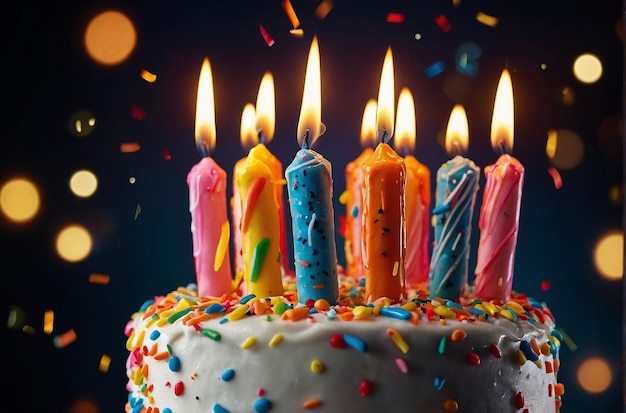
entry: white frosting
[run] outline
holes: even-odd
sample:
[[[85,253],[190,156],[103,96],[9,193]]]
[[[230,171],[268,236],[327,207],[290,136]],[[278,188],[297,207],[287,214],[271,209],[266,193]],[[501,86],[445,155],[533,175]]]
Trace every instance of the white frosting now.
[[[503,317],[491,317],[486,321],[460,322],[450,317],[443,326],[438,318],[429,322],[423,314],[418,324],[382,316],[371,316],[364,320],[341,321],[328,319],[326,315],[317,313],[298,321],[282,320],[279,315],[244,316],[239,320],[219,322],[228,316],[222,315],[194,326],[185,325],[181,319],[158,327],[154,320],[148,328],[140,313],[136,313],[127,345],[131,353],[127,362],[129,401],[126,411],[139,412],[142,407],[157,407],[161,413],[171,409],[171,413],[268,411],[274,413],[291,413],[305,410],[302,405],[317,398],[321,403],[312,410],[319,412],[446,412],[446,401],[458,403],[458,412],[519,412],[524,411],[550,413],[555,411],[556,364],[553,357],[559,351],[546,355],[539,353],[539,361],[519,363],[520,341],[530,341],[534,336],[539,346],[549,341],[553,326],[525,321],[512,322]],[[368,347],[364,353],[349,345],[344,348],[333,347],[329,341],[334,334],[349,335],[360,339]],[[405,354],[388,333],[389,328],[394,328],[409,347]],[[197,328],[215,330],[222,337],[218,340],[204,336]],[[460,341],[452,341],[452,332],[458,329],[464,330],[468,335]],[[271,402],[269,410],[254,407],[261,397]],[[180,369],[172,372],[168,361],[173,357],[180,359]],[[365,380],[371,384],[371,391],[364,397],[359,390]],[[467,354],[474,352],[480,359],[478,366],[469,362]],[[315,373],[310,366],[315,360],[323,364],[323,371]],[[172,351],[164,360],[155,360],[154,355],[168,350]],[[231,368],[235,375],[228,381],[222,380],[222,374]],[[523,394],[523,408],[516,407],[517,393]],[[491,352],[495,343],[501,352],[500,359]],[[174,394],[178,382],[185,387],[180,395]],[[241,345],[251,341],[252,336],[256,342],[245,350]],[[161,333],[157,338],[150,338],[154,331]],[[547,365],[555,367],[551,373]],[[400,367],[407,366],[406,374]]]

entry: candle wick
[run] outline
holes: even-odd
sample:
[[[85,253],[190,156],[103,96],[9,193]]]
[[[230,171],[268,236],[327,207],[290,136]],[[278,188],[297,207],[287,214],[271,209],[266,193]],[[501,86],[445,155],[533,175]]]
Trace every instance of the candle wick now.
[[[508,153],[505,141],[502,138],[498,143],[498,147],[500,148],[501,154],[502,155],[504,155]]]
[[[200,153],[203,158],[208,158],[210,155],[210,149],[207,140],[203,139],[201,139],[198,146],[198,149]]]
[[[453,154],[456,155],[461,155],[462,153],[461,147],[458,141],[454,140],[456,141],[453,141],[453,149],[454,147]]]
[[[308,129],[306,129],[304,135],[302,143],[302,149],[309,149],[310,147],[309,138],[310,140],[310,130]]]
[[[407,146],[404,146],[402,152],[403,152],[403,156],[406,157],[409,155],[410,155],[411,152]]]
[[[379,142],[377,143],[387,143],[388,138],[389,134],[387,130],[385,129],[382,134],[381,134],[379,138]]]
[[[266,138],[265,134],[263,133],[263,129],[259,129],[257,133],[258,139],[260,144],[265,144]]]

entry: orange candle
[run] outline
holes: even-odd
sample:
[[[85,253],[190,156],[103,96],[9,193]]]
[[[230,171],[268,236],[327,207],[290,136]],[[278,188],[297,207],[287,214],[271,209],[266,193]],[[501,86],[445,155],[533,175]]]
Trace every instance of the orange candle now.
[[[212,77],[209,60],[205,57],[201,70],[198,87],[195,133],[196,145],[203,156],[202,160],[192,167],[187,176],[189,191],[193,252],[199,295],[204,296],[219,296],[232,292],[231,270],[229,253],[230,229],[227,218],[226,203],[226,174],[209,155],[215,144],[215,116]]]
[[[381,138],[374,153],[363,163],[364,185],[363,212],[363,238],[366,299],[370,302],[386,297],[394,302],[401,301],[405,295],[404,265],[405,249],[405,193],[406,171],[405,162],[386,142],[393,134],[394,101],[393,84],[393,64],[391,51],[389,47],[383,65],[377,111],[377,124],[382,133]]]
[[[425,284],[428,280],[430,260],[429,248],[430,230],[430,171],[427,166],[421,163],[410,153],[414,150],[416,135],[415,106],[413,98],[408,88],[403,88],[399,94],[394,142],[395,150],[405,154],[404,159],[406,166],[405,212],[406,220],[406,245],[410,247],[406,249],[405,264],[405,280],[408,285],[414,285],[420,283]]]
[[[346,178],[346,188],[347,188],[345,201],[346,209],[345,241],[344,248],[346,256],[347,268],[348,274],[359,277],[364,275],[361,239],[362,231],[362,209],[363,187],[363,173],[362,166],[364,161],[372,155],[373,149],[369,146],[375,143],[377,138],[376,125],[376,101],[372,98],[365,106],[362,123],[360,142],[364,148],[361,154],[355,159],[347,164],[345,172]]]
[[[486,299],[497,299],[503,301],[509,298],[512,288],[515,250],[517,241],[519,219],[524,171],[524,167],[518,160],[507,153],[512,150],[513,144],[514,117],[512,83],[508,72],[505,68],[500,79],[495,100],[491,131],[491,141],[494,148],[501,148],[503,152],[495,164],[485,167],[486,182],[479,220],[480,238],[479,242],[474,293],[478,297]]]

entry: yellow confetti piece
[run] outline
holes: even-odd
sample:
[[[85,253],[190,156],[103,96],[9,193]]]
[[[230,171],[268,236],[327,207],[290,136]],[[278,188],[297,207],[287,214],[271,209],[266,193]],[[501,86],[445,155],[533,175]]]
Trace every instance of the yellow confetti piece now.
[[[102,354],[99,365],[99,371],[103,373],[108,373],[111,360],[110,356],[106,354]]]
[[[387,331],[388,334],[394,343],[402,352],[406,354],[409,350],[409,346],[403,338],[396,329],[392,328],[388,328]]]
[[[290,32],[293,36],[300,37],[300,38],[304,36],[304,30],[300,28],[296,29],[291,29]]]
[[[96,273],[92,273],[89,277],[89,283],[96,284],[107,285],[110,281],[110,276],[105,274]]]
[[[75,341],[77,338],[76,332],[72,328],[64,333],[55,337],[54,337],[53,341],[56,348],[61,349],[66,347]]]
[[[123,153],[133,153],[138,151],[142,148],[138,142],[127,142],[125,143],[121,143],[120,146],[120,151]]]
[[[225,258],[228,249],[230,238],[230,225],[228,221],[225,221],[222,225],[221,229],[221,233],[216,250],[214,261],[214,271],[217,272],[221,267]]]
[[[145,69],[143,69],[140,74],[141,78],[150,83],[154,83],[156,81],[157,77],[156,75],[152,73]]]
[[[141,206],[142,205],[138,204],[137,203],[135,212],[134,216],[134,220],[136,220],[141,212]]]
[[[318,6],[315,11],[314,14],[317,18],[321,20],[325,18],[332,9],[334,6],[334,4],[332,0],[323,0]]]
[[[54,311],[52,310],[46,310],[44,314],[44,326],[43,330],[45,334],[50,334],[53,332],[54,320]]]
[[[35,333],[35,329],[31,326],[27,325],[24,325],[22,328],[22,332],[26,333],[27,334],[33,334]]]
[[[283,0],[282,5],[282,6],[290,21],[294,29],[298,28],[300,26],[300,22],[290,1],[291,0]]]
[[[566,345],[571,351],[576,351],[578,347],[568,334],[561,328],[557,328],[558,329],[556,330],[560,332],[563,339],[563,341]],[[552,339],[553,335],[549,338]],[[555,344],[557,344],[556,341]]]
[[[395,260],[393,268],[392,273],[393,276],[397,276],[399,268],[399,262]]]
[[[312,361],[310,367],[312,372],[318,374],[324,371],[324,364],[320,361],[316,359]]]
[[[348,191],[344,191],[339,197],[338,199],[340,203],[340,204],[344,205],[347,204],[349,196],[349,192]]]
[[[10,305],[10,309],[9,314],[7,320],[7,327],[11,329],[18,329],[24,324],[26,317],[23,310],[21,308],[14,305]]]
[[[249,337],[242,343],[241,348],[243,349],[247,349],[254,345],[256,343],[256,339],[254,336],[250,336],[252,337]]]
[[[491,27],[495,27],[498,23],[498,18],[486,14],[480,11],[479,11],[476,16],[476,20],[481,23]]]
[[[273,347],[280,343],[281,342],[283,337],[281,333],[276,333],[272,338],[268,344],[269,347]]]
[[[228,316],[229,321],[234,321],[239,319],[243,317],[249,310],[250,306],[247,304],[245,304],[238,307],[231,312]]]

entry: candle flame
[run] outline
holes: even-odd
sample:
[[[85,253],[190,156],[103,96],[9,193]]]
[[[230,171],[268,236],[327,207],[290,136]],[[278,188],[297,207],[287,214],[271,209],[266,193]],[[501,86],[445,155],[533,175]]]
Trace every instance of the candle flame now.
[[[255,121],[256,115],[254,106],[250,103],[247,103],[244,107],[242,112],[240,134],[241,144],[243,149],[248,150],[254,146],[258,143],[258,135],[257,131],[255,127]]]
[[[381,78],[379,90],[377,112],[377,126],[382,138],[385,142],[393,136],[394,102],[395,98],[394,93],[394,77],[393,58],[391,48],[390,46],[386,53],[381,74]]]
[[[398,101],[394,145],[398,151],[411,152],[414,150],[416,137],[416,123],[414,99],[409,89],[405,87],[401,90]]]
[[[275,103],[274,80],[272,75],[270,72],[266,72],[263,77],[260,84],[256,104],[256,127],[258,132],[263,135],[263,140],[265,144],[269,143],[273,138],[275,127]]]
[[[446,131],[445,140],[445,146],[447,154],[461,154],[467,151],[468,146],[469,134],[468,122],[465,110],[463,106],[457,103],[452,109]]]
[[[195,139],[197,148],[204,156],[208,156],[214,147],[216,137],[214,96],[212,75],[210,63],[207,57],[205,57],[201,68],[198,85],[196,111],[195,134]]]
[[[514,104],[511,78],[507,69],[504,69],[498,84],[495,100],[491,129],[491,144],[494,149],[500,148],[505,152],[511,152],[513,148],[514,114]]]
[[[321,91],[320,68],[320,58],[317,37],[315,36],[312,41],[308,58],[304,86],[302,103],[297,130],[297,136],[298,142],[302,145],[307,129],[308,131],[308,146],[310,146],[316,138],[320,136],[321,124]]]
[[[360,143],[362,147],[365,147],[375,145],[377,141],[377,126],[376,119],[377,105],[376,100],[370,99],[366,104],[364,109],[361,130]]]

